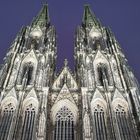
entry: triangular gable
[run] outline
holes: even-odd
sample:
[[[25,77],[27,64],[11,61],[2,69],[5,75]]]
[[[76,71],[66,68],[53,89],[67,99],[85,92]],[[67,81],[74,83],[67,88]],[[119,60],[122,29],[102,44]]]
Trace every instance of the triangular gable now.
[[[91,107],[93,107],[97,105],[98,104],[99,104],[103,107],[105,108],[103,109],[107,109],[107,105],[106,101],[101,92],[97,89],[96,89],[94,93],[93,97],[91,101]]]
[[[37,64],[38,60],[35,52],[34,53],[34,49],[32,49],[24,58],[22,62],[22,63],[27,62],[33,62]]]
[[[117,99],[118,98],[125,100],[125,99],[120,91],[116,88],[114,93],[113,100]]]
[[[12,97],[16,98],[17,100],[17,97],[16,92],[14,86],[7,94],[5,97],[5,98]]]
[[[63,83],[60,82],[64,81],[62,82],[67,83],[67,80],[66,79],[70,80],[69,84],[66,84],[71,87],[69,88],[77,89],[78,89],[78,88],[77,84],[70,71],[68,67],[64,67],[57,79],[55,81],[52,87],[54,89],[61,88],[63,88],[59,86]]]
[[[93,26],[89,33],[89,36],[92,38],[96,38],[96,39],[101,37],[102,36],[101,32],[97,27]]]
[[[72,95],[69,90],[66,84],[65,83],[58,95],[55,101],[55,103],[61,100],[68,99],[69,100],[73,103],[75,103],[75,102]]]
[[[17,102],[18,101],[17,98],[16,91],[14,87],[7,93],[7,94],[3,99],[1,102],[1,106],[4,106],[2,107],[9,105],[7,104],[11,104],[15,106],[13,107],[16,108]]]
[[[25,99],[30,98],[36,98],[37,100],[37,97],[36,92],[34,88],[33,87],[27,95]]]
[[[94,63],[97,61],[98,64],[98,60],[101,60],[101,62],[105,62],[108,63],[108,61],[104,54],[100,51],[102,50],[97,50],[97,51],[94,58]]]
[[[115,108],[119,106],[119,107],[123,107],[127,113],[128,108],[128,104],[127,100],[123,97],[122,93],[117,89],[116,88],[113,99],[112,104],[113,109],[115,110]]]
[[[101,100],[105,100],[101,92],[97,89],[96,89],[93,96],[92,100],[94,100],[98,98],[103,99]]]

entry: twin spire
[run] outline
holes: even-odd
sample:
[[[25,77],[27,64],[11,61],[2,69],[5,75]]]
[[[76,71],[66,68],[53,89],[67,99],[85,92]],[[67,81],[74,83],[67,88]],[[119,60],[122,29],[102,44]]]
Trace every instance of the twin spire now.
[[[33,21],[32,23],[33,27],[35,25],[43,26],[44,24],[44,26],[50,23],[50,20],[48,8],[48,4],[44,4],[41,10],[37,16]],[[85,27],[88,27],[89,25],[90,24],[95,25],[99,25],[99,21],[98,20],[95,16],[91,10],[89,5],[85,5],[84,7],[84,11],[83,18],[82,22]]]
[[[90,6],[89,5],[85,5],[84,8],[84,10],[82,22],[82,26],[86,29],[91,29],[93,27],[101,28],[102,27],[101,24],[94,14],[90,8]],[[43,4],[43,6],[41,10],[34,20],[33,19],[32,26],[32,27],[36,26],[43,27],[48,27],[50,24],[50,19],[49,15],[48,4],[44,3],[46,4]],[[110,35],[109,38],[113,36],[111,35]]]

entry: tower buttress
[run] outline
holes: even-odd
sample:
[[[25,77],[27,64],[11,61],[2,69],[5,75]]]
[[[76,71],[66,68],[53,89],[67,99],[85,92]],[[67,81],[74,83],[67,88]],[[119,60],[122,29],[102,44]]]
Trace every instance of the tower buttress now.
[[[1,93],[0,98],[0,102],[5,104],[1,104],[2,108],[9,104],[9,109],[8,115],[11,120],[9,120],[8,124],[12,129],[5,128],[6,132],[2,132],[3,138],[7,139],[9,133],[9,139],[14,139],[18,138],[27,139],[33,139],[37,136],[37,139],[45,140],[46,131],[45,133],[47,117],[47,102],[49,89],[54,79],[54,74],[56,63],[56,32],[54,26],[51,25],[48,10],[48,5],[44,4],[39,14],[37,15],[29,26],[23,27],[12,44],[7,54],[0,72],[1,79],[0,84]],[[8,91],[9,93],[14,87],[17,98],[17,106],[13,107],[15,98],[10,98],[6,96]],[[10,109],[14,108],[15,114],[9,115]],[[6,115],[4,108],[0,115],[2,116]],[[28,129],[28,134],[25,134],[27,130]],[[43,128],[42,124],[46,124]],[[31,126],[28,128],[28,124]]]

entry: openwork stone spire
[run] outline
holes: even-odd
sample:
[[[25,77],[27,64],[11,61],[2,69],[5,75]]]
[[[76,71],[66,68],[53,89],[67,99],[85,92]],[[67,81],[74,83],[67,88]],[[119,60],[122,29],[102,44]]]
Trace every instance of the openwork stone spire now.
[[[32,25],[35,26],[35,25],[38,26],[36,25],[43,27],[41,26],[45,26],[50,23],[50,19],[48,9],[48,4],[44,4],[43,7],[40,12],[34,20],[33,19]]]
[[[95,16],[91,10],[89,5],[85,5],[84,10],[83,18],[82,22],[85,27],[92,26],[90,25],[94,26],[92,25],[98,26],[100,24],[98,20]]]

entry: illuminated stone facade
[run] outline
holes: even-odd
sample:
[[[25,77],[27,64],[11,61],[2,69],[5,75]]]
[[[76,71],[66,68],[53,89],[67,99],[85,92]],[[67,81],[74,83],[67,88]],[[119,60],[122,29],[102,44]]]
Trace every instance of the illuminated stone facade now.
[[[4,63],[1,68],[0,73],[0,140],[139,140],[140,118],[140,94],[137,82],[118,43],[113,34],[108,28],[102,26],[101,24],[91,11],[89,6],[85,6],[82,24],[76,30],[74,55],[75,61],[75,69],[73,73],[69,68],[67,59],[64,61],[64,65],[60,73],[55,72],[57,53],[56,32],[54,26],[51,26],[48,11],[48,6],[44,5],[37,17],[32,22],[30,26],[23,27],[12,44],[4,60]]]

